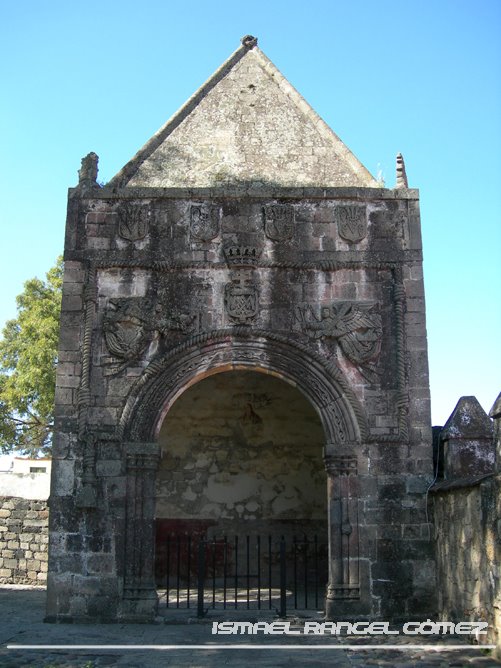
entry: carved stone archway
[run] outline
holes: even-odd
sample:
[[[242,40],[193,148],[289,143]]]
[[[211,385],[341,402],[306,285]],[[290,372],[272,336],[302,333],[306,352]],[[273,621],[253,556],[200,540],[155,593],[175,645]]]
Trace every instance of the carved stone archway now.
[[[324,458],[328,479],[329,550],[329,581],[327,595],[327,615],[337,599],[358,599],[360,592],[358,557],[358,502],[356,498],[357,454],[358,446],[366,439],[367,429],[363,410],[338,368],[307,347],[275,333],[238,327],[230,329],[217,330],[192,337],[188,341],[153,360],[132,388],[122,414],[119,427],[126,463],[127,495],[125,524],[124,585],[121,618],[143,620],[154,615],[156,603],[154,575],[154,528],[155,478],[159,460],[159,447],[156,442],[163,419],[175,400],[192,384],[212,374],[235,370],[251,370],[274,375],[297,387],[313,405],[320,417],[325,436]]]

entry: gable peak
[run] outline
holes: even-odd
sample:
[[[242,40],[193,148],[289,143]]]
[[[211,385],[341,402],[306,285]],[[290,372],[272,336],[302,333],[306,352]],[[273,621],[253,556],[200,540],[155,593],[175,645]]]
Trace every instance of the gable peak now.
[[[257,37],[245,34],[239,47],[184,105],[143,147],[107,185],[114,187],[214,187],[228,185],[262,184],[277,187],[377,187],[377,182],[366,169],[257,46]]]

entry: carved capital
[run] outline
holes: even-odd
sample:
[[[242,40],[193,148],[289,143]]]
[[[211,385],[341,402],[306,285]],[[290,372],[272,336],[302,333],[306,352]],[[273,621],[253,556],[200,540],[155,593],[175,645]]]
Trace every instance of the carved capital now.
[[[330,476],[342,476],[357,475],[358,471],[357,464],[357,457],[350,455],[324,455],[324,463],[326,471]]]
[[[126,464],[127,472],[140,471],[155,471],[158,467],[160,459],[160,446],[155,443],[127,443],[125,446]]]

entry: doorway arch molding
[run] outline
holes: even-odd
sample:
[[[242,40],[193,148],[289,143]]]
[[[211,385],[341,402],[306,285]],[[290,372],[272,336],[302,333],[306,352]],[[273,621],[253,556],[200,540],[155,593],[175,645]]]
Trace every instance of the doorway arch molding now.
[[[152,360],[130,391],[118,425],[119,439],[128,442],[154,442],[166,413],[177,397],[189,386],[203,377],[224,371],[239,370],[251,370],[273,374],[295,386],[305,395],[317,410],[323,425],[326,443],[326,454],[335,454],[329,451],[333,446],[345,448],[364,441],[367,436],[367,425],[364,410],[338,367],[307,346],[277,333],[264,330],[256,330],[245,327],[237,327],[230,329],[219,329],[193,336],[186,341]]]

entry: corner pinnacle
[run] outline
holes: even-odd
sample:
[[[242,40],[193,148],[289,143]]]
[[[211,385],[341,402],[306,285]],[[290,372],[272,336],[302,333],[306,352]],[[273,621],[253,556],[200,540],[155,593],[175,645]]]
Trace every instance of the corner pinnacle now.
[[[396,159],[396,182],[395,189],[408,188],[408,184],[406,172],[405,165],[403,157],[401,153],[398,153]]]

